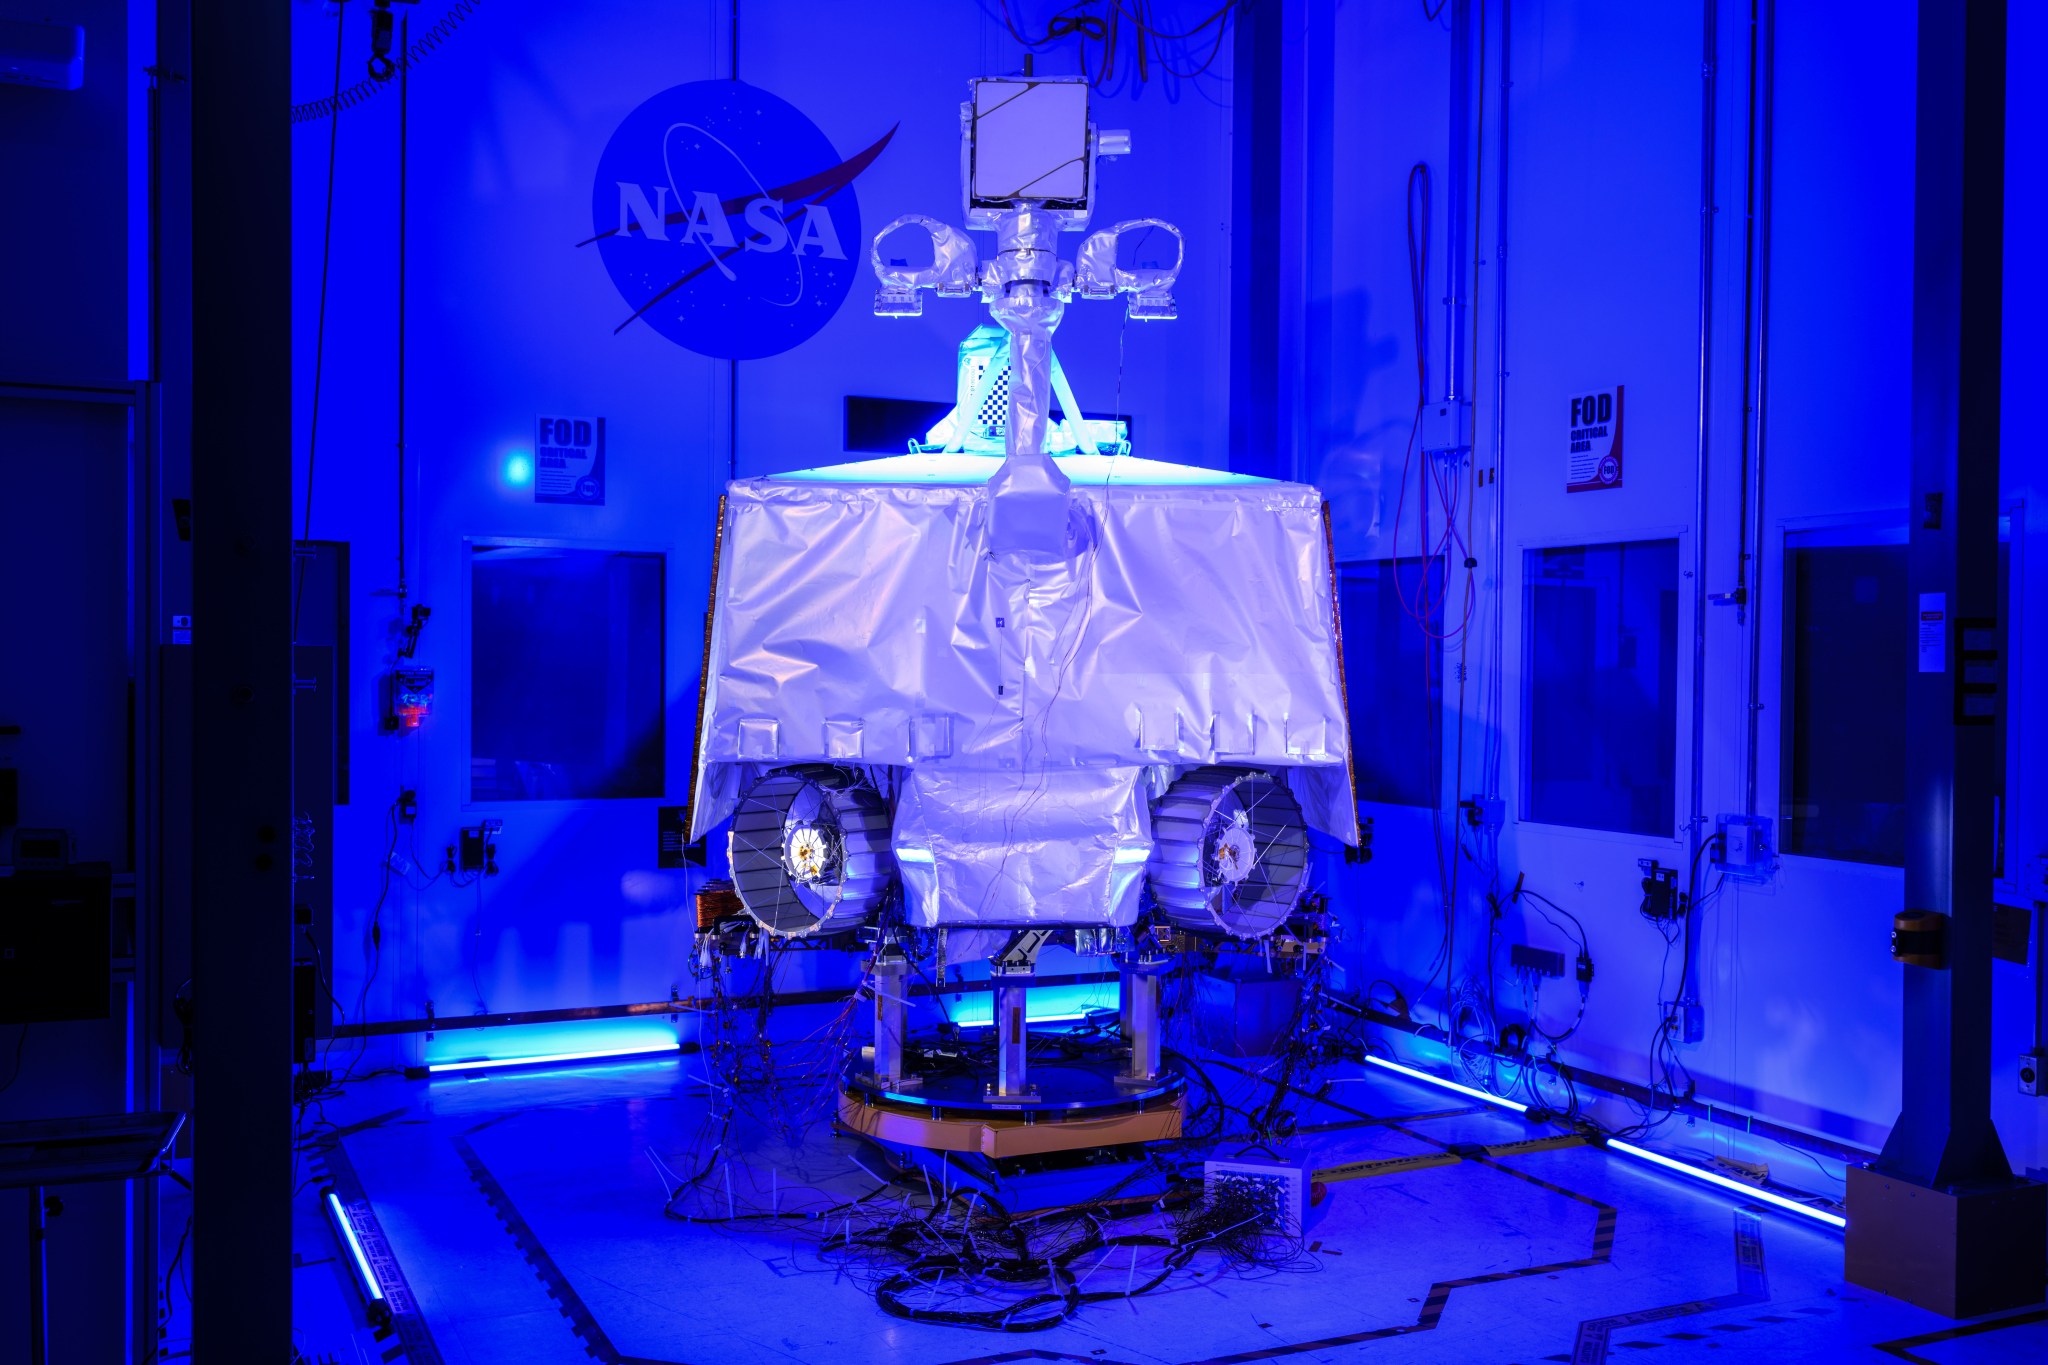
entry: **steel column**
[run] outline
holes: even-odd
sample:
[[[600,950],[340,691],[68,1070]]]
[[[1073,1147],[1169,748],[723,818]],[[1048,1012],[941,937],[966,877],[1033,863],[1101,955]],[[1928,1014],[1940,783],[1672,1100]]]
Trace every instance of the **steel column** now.
[[[1919,623],[1939,636],[1938,659],[1923,659],[1909,679],[1906,733],[1908,801],[1905,907],[1949,915],[1946,968],[1905,967],[1903,1110],[1877,1165],[1890,1174],[1931,1186],[2010,1178],[2011,1172],[1990,1119],[1993,726],[1958,723],[1955,623],[1996,613],[2005,79],[2004,0],[1972,0],[1966,4],[1923,6],[1919,19],[1909,583]],[[1918,610],[1928,594],[1939,598],[1942,619],[1931,622]]]
[[[292,532],[290,6],[192,5],[189,10],[193,224],[189,259],[165,258],[165,273],[189,271],[195,634],[192,725],[195,760],[190,798],[194,847],[193,985],[195,1212],[192,1249],[194,1349],[203,1360],[282,1361],[291,1355],[291,605]],[[185,346],[166,318],[165,350]]]
[[[1975,1316],[2038,1301],[2048,1257],[2048,1188],[2013,1178],[1991,1119],[1991,946],[1993,858],[1993,714],[1965,701],[1958,650],[1974,632],[1986,636],[1996,609],[2006,44],[2004,0],[1921,5],[1918,24],[1909,588],[1919,646],[1908,679],[1905,732],[1908,818],[1904,909],[1946,916],[1940,966],[1905,965],[1901,1113],[1877,1161],[1848,1172],[1846,1278],[1952,1316]]]

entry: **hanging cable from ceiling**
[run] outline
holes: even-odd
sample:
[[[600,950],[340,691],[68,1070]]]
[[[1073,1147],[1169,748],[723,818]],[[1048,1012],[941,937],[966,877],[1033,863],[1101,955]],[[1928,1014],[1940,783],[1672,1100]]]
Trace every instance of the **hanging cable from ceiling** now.
[[[1228,0],[1192,26],[1178,32],[1155,23],[1153,0],[1080,0],[1063,8],[1048,20],[1036,38],[1020,25],[1021,1],[998,0],[1002,22],[1012,38],[1030,52],[1038,52],[1072,39],[1080,46],[1082,74],[1098,89],[1107,88],[1117,77],[1120,58],[1128,57],[1125,69],[1133,90],[1150,81],[1154,65],[1163,76],[1180,81],[1196,79],[1208,73],[1218,60],[1233,17],[1245,0]],[[1207,38],[1207,53],[1202,56],[1202,41]]]
[[[291,107],[291,121],[294,125],[334,116],[368,100],[387,87],[393,76],[405,71],[445,43],[482,4],[482,0],[455,0],[446,13],[417,40],[406,41],[397,57],[390,56],[388,41],[381,48],[374,42],[369,64],[369,74],[346,89],[338,89],[328,97],[295,104]],[[373,13],[373,20],[382,18],[387,36],[390,17],[389,0],[384,0]]]
[[[399,74],[398,162],[396,219],[395,414],[398,597],[402,608],[408,593],[406,554],[406,511],[405,507],[406,443],[407,213],[409,119],[409,66]]]
[[[320,403],[324,373],[324,348],[332,235],[338,124],[330,125],[321,262],[320,286],[315,339],[315,353],[303,518],[300,536],[301,545],[310,540],[311,533]],[[292,628],[292,640],[297,643],[307,558],[303,553],[295,553]],[[345,26],[338,12],[337,21],[334,82],[338,98]]]

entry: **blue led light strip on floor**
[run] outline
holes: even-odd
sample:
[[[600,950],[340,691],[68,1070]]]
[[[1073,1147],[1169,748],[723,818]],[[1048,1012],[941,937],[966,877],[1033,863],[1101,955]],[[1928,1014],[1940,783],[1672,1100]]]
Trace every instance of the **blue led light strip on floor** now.
[[[1368,1055],[1365,1060],[1370,1064],[1390,1070],[1409,1078],[1437,1086],[1517,1113],[1526,1114],[1527,1106],[1507,1098],[1473,1087],[1468,1086],[1373,1055]]]
[[[1708,1183],[1782,1210],[1798,1214],[1838,1229],[1846,1229],[1846,1217],[1717,1173],[1693,1164],[1675,1159],[1622,1140],[1610,1139],[1604,1145],[1609,1151],[1616,1151],[1693,1179]]]
[[[431,1075],[497,1069],[540,1067],[578,1062],[656,1057],[677,1052],[676,1042],[669,1042],[585,1051],[499,1058],[479,1057],[431,1063],[425,1068]]]
[[[1619,1139],[1609,1139],[1603,1143],[1606,1150],[1619,1153],[1785,1211],[1797,1214],[1837,1229],[1846,1229],[1846,1217],[1829,1211]],[[1370,1054],[1366,1062],[1404,1076],[1525,1115],[1528,1106],[1500,1096]]]
[[[336,1192],[328,1190],[325,1195],[326,1206],[344,1242],[359,1281],[368,1299],[381,1305],[385,1298],[384,1293],[345,1208]]]

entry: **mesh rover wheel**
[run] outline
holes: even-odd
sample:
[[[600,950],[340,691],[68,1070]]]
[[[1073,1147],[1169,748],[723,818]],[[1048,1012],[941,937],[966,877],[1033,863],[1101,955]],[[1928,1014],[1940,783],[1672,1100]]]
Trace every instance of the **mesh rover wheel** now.
[[[857,926],[879,907],[898,876],[890,848],[890,814],[884,799],[858,770],[827,764],[805,764],[764,773],[742,796],[731,825],[729,851],[735,887],[747,913],[771,932],[788,935],[831,934]]]
[[[1155,848],[1147,870],[1153,898],[1175,924],[1188,929],[1252,938],[1268,935],[1286,919],[1304,890],[1308,874],[1308,833],[1301,807],[1286,786],[1267,773],[1241,768],[1206,765],[1182,775],[1154,805],[1152,819]]]

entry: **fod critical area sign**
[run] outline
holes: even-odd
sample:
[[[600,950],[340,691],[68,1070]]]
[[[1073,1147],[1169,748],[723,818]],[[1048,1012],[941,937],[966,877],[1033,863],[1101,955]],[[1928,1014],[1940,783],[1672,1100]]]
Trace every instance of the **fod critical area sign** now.
[[[538,503],[601,505],[605,502],[605,418],[543,417],[536,418],[534,473],[534,500]]]
[[[1623,385],[1617,385],[1610,389],[1577,394],[1570,399],[1570,413],[1566,492],[1594,491],[1621,487],[1623,480]]]

